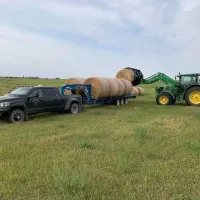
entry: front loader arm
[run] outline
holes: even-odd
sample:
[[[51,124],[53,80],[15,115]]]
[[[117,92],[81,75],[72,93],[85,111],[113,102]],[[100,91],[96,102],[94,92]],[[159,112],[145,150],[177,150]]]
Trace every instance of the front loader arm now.
[[[164,84],[169,85],[167,84],[175,85],[177,84],[175,80],[174,80],[168,76],[164,74],[159,72],[160,73],[157,73],[145,79],[144,79],[142,83],[145,84],[150,84],[154,83],[158,81],[162,81]]]

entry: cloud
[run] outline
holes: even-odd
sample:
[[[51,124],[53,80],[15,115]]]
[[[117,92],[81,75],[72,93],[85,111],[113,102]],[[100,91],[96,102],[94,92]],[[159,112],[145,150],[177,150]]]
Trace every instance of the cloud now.
[[[142,70],[145,76],[150,75],[159,71],[166,73],[172,76],[176,73],[180,71],[184,73],[198,71],[200,59],[198,55],[200,41],[199,37],[200,33],[200,3],[196,0],[171,0],[167,1],[161,0],[86,0],[76,0],[72,1],[54,0],[45,1],[33,0],[9,0],[0,2],[0,44],[2,48],[0,50],[0,65],[3,75],[35,75],[43,77],[63,77],[78,76],[85,77],[94,76],[113,77],[119,69],[123,68],[129,65]]]

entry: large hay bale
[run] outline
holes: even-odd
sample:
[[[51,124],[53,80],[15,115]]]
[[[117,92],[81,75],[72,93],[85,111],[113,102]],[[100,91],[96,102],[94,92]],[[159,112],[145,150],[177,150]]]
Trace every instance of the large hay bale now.
[[[137,88],[139,91],[139,95],[144,96],[145,94],[145,90],[141,87],[137,87]]]
[[[118,92],[118,96],[120,96],[124,95],[126,87],[123,81],[122,80],[117,78],[116,80],[118,83],[119,88]]]
[[[84,84],[84,83],[86,79],[82,78],[68,78],[70,79],[66,79],[64,82],[64,84]],[[76,94],[83,95],[84,95],[84,91],[79,89],[75,89],[74,93]],[[69,94],[69,93],[70,92],[66,93]]]
[[[66,79],[64,82],[64,84],[84,84],[84,83],[86,79],[84,78],[68,78],[70,79]]]
[[[131,70],[127,69],[123,69],[121,70],[116,74],[116,78],[121,78],[127,80],[132,83],[134,80],[134,72]]]
[[[110,89],[109,95],[110,97],[117,96],[119,92],[119,86],[118,81],[114,78],[106,78],[107,82],[108,81]]]
[[[124,95],[131,94],[132,90],[132,85],[130,81],[129,83],[129,81],[124,79],[120,79],[124,84],[125,86]]]
[[[110,87],[109,83],[105,78],[97,77],[93,77],[86,79],[84,83],[84,84],[88,84],[92,85],[91,94],[92,97],[96,99],[106,97],[108,97],[110,92]]]
[[[139,90],[137,88],[133,86],[132,89],[132,94],[139,95]]]

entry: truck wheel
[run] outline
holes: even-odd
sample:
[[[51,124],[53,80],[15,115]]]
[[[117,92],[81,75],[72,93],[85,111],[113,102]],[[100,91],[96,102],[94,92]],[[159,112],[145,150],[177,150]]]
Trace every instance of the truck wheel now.
[[[125,104],[128,104],[128,98],[125,98],[124,101]]]
[[[79,105],[76,103],[72,103],[69,110],[71,114],[77,114],[79,111]]]
[[[185,99],[186,103],[190,106],[200,106],[200,87],[196,86],[198,87],[193,87],[187,90],[186,94],[185,95]]]
[[[173,104],[173,100],[172,96],[168,93],[160,93],[162,94],[158,94],[156,98],[156,100],[157,104],[162,105],[172,105]]]
[[[12,111],[9,116],[9,122],[12,123],[19,123],[24,121],[25,119],[25,113],[20,109],[16,109]]]
[[[122,99],[121,98],[121,103],[119,104],[123,105],[124,104],[124,100]]]

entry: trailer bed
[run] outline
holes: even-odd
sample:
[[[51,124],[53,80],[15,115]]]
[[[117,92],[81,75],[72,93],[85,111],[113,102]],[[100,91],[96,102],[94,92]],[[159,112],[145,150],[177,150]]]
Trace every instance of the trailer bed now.
[[[92,86],[88,84],[66,84],[61,87],[61,94],[64,95],[69,91],[73,94],[74,94],[76,89],[78,89],[84,91],[85,96],[82,96],[83,102],[83,104],[87,104],[91,105],[96,104],[113,104],[113,103],[117,105],[127,104],[129,99],[133,99],[137,97],[136,96],[135,94],[131,94],[119,96],[109,97],[100,98],[96,99],[92,98],[91,93]]]

